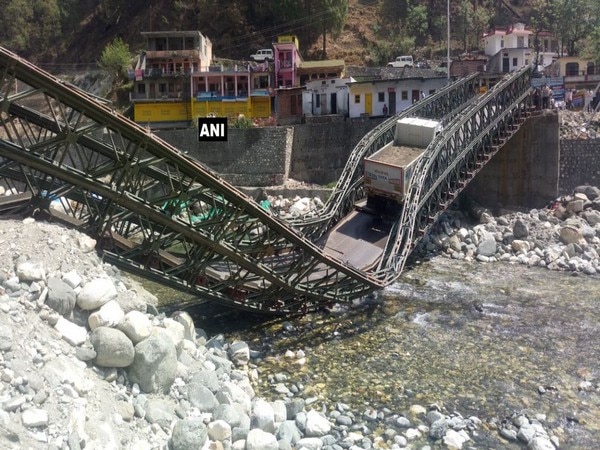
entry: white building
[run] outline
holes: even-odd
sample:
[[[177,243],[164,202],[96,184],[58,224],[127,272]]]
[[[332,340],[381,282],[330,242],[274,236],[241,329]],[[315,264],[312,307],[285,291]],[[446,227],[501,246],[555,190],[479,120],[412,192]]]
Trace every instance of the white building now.
[[[348,98],[349,92],[348,83],[353,82],[353,78],[335,78],[331,79],[322,79],[306,82],[305,89],[302,94],[303,106],[303,111],[306,117],[325,115],[335,115],[348,116]]]
[[[538,57],[538,65],[540,70],[549,65],[558,58],[558,42],[549,32],[539,32],[537,36],[522,23],[517,23],[512,26],[504,28],[497,28],[483,35],[482,42],[484,53],[489,57],[487,72],[504,73],[511,72],[534,62]],[[536,55],[535,48],[536,38],[538,43],[539,55]]]
[[[439,74],[432,77],[416,77],[348,82],[349,92],[349,117],[393,115],[405,109],[420,99],[432,94],[447,84],[447,78],[445,74]]]

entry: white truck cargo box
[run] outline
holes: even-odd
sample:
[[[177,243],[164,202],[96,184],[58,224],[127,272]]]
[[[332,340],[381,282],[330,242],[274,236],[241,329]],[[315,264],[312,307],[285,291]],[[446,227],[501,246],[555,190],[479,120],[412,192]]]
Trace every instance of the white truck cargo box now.
[[[442,129],[440,122],[433,120],[417,118],[406,118],[398,120],[396,128],[394,141],[395,145],[400,146],[417,147],[426,148],[433,139]]]

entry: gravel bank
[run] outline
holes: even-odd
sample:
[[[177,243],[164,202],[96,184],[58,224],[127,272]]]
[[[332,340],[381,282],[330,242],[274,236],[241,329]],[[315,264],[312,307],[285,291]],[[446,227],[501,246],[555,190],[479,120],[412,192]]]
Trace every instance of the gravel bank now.
[[[310,449],[429,448],[468,448],[474,434],[494,432],[500,439],[534,449],[558,449],[559,440],[543,428],[543,418],[516,413],[493,429],[476,416],[464,417],[457,411],[446,411],[436,405],[413,405],[408,412],[351,409],[348,405],[323,403],[300,383],[289,387],[277,374],[260,374],[261,356],[242,341],[226,342],[222,335],[209,336],[183,311],[167,317],[156,309],[159,299],[95,255],[93,239],[60,226],[27,219],[0,221],[1,256],[0,283],[0,443],[3,448],[124,449]],[[450,258],[476,260],[487,263],[503,261],[580,272],[594,277],[600,270],[600,189],[584,185],[571,195],[558,199],[549,209],[493,215],[487,210],[478,210],[479,222],[471,226],[462,212],[450,211],[418,248],[423,255],[441,252]],[[253,387],[259,376],[267,376],[281,399],[269,402],[256,396]],[[289,351],[284,356],[293,365],[302,366],[305,355],[300,351]],[[302,199],[296,201],[297,208],[315,203]]]

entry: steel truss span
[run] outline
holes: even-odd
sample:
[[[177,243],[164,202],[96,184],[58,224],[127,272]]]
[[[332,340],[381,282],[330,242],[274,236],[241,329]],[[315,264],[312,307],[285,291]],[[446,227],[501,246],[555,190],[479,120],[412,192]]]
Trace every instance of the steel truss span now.
[[[0,177],[5,188],[13,194],[0,201],[0,215],[24,214],[59,221],[95,238],[104,259],[126,270],[198,296],[199,301],[209,300],[244,309],[273,314],[305,313],[339,302],[350,301],[387,286],[398,278],[415,243],[468,182],[525,120],[530,105],[529,69],[512,74],[484,96],[478,96],[479,77],[475,75],[460,80],[388,120],[367,134],[353,151],[331,197],[316,218],[286,222],[264,210],[259,204],[200,163],[116,112],[108,104],[47,73],[0,46]],[[397,119],[411,116],[439,119],[446,129],[428,148],[415,173],[410,194],[400,220],[393,228],[378,263],[365,271],[325,253],[316,243],[365,196],[362,187],[362,159],[393,139]],[[194,216],[185,213],[194,207]]]

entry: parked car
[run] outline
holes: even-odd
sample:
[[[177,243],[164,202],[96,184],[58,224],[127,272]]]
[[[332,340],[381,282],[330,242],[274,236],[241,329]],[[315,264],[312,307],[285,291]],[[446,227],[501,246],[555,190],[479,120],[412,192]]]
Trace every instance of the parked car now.
[[[250,56],[251,59],[257,62],[263,62],[266,60],[272,61],[274,58],[273,50],[271,49],[260,49]]]
[[[394,67],[398,68],[405,67],[413,67],[414,63],[413,58],[412,56],[408,56],[404,55],[406,56],[398,56],[395,60],[395,61],[390,62],[386,65],[389,67]]]

